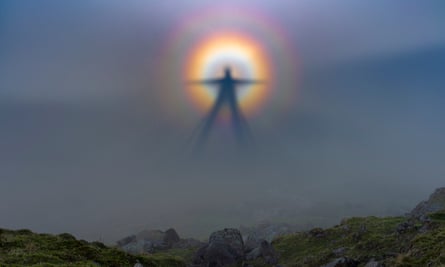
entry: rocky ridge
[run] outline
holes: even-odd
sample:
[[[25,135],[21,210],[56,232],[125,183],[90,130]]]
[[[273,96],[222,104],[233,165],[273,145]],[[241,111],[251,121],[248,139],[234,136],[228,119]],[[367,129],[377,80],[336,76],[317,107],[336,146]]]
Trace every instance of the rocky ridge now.
[[[126,237],[118,241],[118,248],[108,247],[99,242],[89,242],[78,240],[69,234],[52,235],[44,234],[35,234],[28,230],[15,231],[0,229],[0,266],[10,267],[27,266],[66,266],[155,267],[263,267],[269,266],[292,267],[302,266],[313,267],[378,267],[389,266],[406,267],[425,266],[438,267],[445,266],[445,188],[439,188],[427,200],[420,203],[409,213],[404,216],[392,217],[356,217],[343,219],[339,224],[329,228],[315,228],[309,231],[286,233],[286,228],[265,225],[243,232],[237,229],[225,229],[212,233],[206,243],[191,239],[181,239],[174,229],[143,231],[136,235]]]
[[[128,236],[116,242],[117,246],[124,251],[131,254],[151,254],[156,252],[167,251],[171,249],[189,249],[198,248],[204,244],[198,240],[189,238],[190,239],[181,239],[175,229],[171,228],[165,231],[158,230],[145,230],[135,235]]]
[[[298,232],[291,225],[283,224],[261,224],[255,227],[240,227],[240,229],[224,229],[211,234],[207,243],[194,243],[195,246],[184,246],[192,249],[188,261],[188,267],[208,267],[241,266],[250,267],[266,266],[353,267],[360,266],[371,267],[394,266],[442,266],[445,262],[445,188],[438,188],[430,195],[429,199],[420,203],[409,213],[404,216],[379,218],[375,217],[358,217],[344,219],[340,224],[330,228],[314,228],[309,231]],[[144,236],[146,243],[150,237],[151,243],[155,243],[154,237],[157,236],[157,240],[166,243],[160,231],[153,234]],[[133,242],[141,239],[141,234],[133,238]],[[172,242],[170,248],[177,247],[176,243]],[[176,236],[170,229],[172,236]],[[177,238],[172,238],[177,242]]]

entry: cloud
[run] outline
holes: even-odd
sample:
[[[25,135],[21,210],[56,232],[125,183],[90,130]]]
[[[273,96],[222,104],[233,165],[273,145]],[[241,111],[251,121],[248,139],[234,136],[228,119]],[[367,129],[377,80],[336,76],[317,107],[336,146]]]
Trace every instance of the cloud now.
[[[174,225],[185,236],[204,236],[217,228],[277,219],[278,214],[301,224],[310,223],[314,217],[322,218],[323,223],[331,223],[346,215],[369,214],[382,215],[399,213],[410,208],[441,183],[443,174],[443,113],[442,94],[444,59],[442,18],[432,4],[419,4],[419,15],[410,9],[402,13],[391,3],[382,2],[326,7],[323,2],[303,1],[261,1],[255,6],[281,22],[294,40],[303,60],[298,99],[281,117],[259,116],[250,120],[257,144],[254,152],[237,153],[229,134],[218,132],[213,135],[214,141],[203,156],[188,153],[187,140],[199,117],[182,122],[163,114],[166,105],[158,97],[159,85],[152,80],[157,63],[154,59],[164,41],[166,30],[174,27],[179,15],[201,7],[203,2],[181,2],[178,10],[171,10],[172,2],[164,1],[160,4],[145,3],[63,4],[49,1],[42,5],[11,3],[7,4],[7,16],[2,16],[0,59],[0,185],[0,227],[25,228],[46,232],[71,232],[82,238],[96,239],[102,236],[108,242],[146,228],[167,228]],[[334,215],[326,212],[331,209],[342,211]]]

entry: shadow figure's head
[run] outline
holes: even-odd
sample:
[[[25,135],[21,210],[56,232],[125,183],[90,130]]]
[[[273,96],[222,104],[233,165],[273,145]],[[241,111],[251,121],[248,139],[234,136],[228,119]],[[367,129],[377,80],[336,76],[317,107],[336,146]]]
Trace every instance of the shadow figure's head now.
[[[228,78],[232,77],[231,72],[231,68],[229,67],[225,67],[224,72],[225,77]]]

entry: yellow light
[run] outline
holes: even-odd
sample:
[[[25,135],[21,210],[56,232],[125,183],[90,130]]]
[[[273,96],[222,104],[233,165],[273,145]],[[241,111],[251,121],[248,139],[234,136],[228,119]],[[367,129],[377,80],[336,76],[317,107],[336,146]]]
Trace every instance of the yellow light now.
[[[248,86],[242,88],[238,88],[239,101],[240,107],[246,116],[253,114],[263,105],[269,93],[273,80],[273,76],[271,72],[270,63],[264,50],[258,42],[244,35],[236,33],[220,33],[208,37],[197,45],[192,50],[185,66],[185,76],[186,80],[198,80],[222,77],[224,68],[228,65],[232,68],[232,73],[235,78],[246,78],[265,81],[263,84]],[[187,94],[195,106],[203,112],[207,112],[214,102],[217,88],[211,90],[208,86],[187,86]],[[232,59],[239,59],[242,63]],[[247,74],[253,77],[246,77]]]

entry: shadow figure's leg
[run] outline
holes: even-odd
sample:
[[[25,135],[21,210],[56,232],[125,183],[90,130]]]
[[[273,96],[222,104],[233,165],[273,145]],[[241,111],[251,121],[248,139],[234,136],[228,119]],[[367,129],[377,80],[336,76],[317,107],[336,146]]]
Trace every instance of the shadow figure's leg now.
[[[239,113],[241,124],[243,131],[245,135],[246,142],[250,145],[254,144],[254,138],[250,127],[247,121],[247,120],[241,110],[240,109]]]
[[[232,116],[232,121],[235,133],[237,140],[240,145],[244,145],[246,144],[245,139],[245,135],[243,127],[243,117],[238,104],[235,97],[231,97],[229,101],[229,104]]]
[[[195,127],[187,140],[188,145],[189,145],[193,144],[196,139],[198,134],[201,130],[203,128],[204,124],[206,121],[208,116],[203,117],[200,121]]]
[[[196,148],[200,148],[206,141],[208,139],[209,133],[213,125],[222,106],[224,102],[225,98],[223,95],[220,95],[215,103],[212,108],[208,115],[200,132],[197,143]]]

